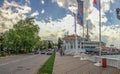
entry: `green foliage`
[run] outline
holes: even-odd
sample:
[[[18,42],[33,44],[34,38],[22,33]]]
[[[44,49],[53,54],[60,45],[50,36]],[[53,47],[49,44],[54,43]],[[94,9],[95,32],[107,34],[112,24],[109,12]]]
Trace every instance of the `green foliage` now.
[[[58,48],[59,50],[62,46],[63,42],[61,38],[59,38],[58,41]]]
[[[2,51],[3,50],[3,46],[4,34],[2,33],[0,33],[0,50]]]
[[[45,49],[52,48],[54,47],[54,43],[52,41],[48,40],[44,40],[42,41],[41,42],[41,49]]]
[[[41,47],[41,41],[37,41],[37,43],[35,45],[35,49],[40,49]]]
[[[44,41],[45,50],[46,49],[48,49],[48,41]]]
[[[48,41],[48,48],[53,48],[54,47],[54,43],[52,41]]]
[[[6,56],[6,53],[3,51],[1,51],[0,54],[0,56]]]
[[[27,18],[24,20],[20,20],[16,25],[15,23],[14,28],[5,33],[4,45],[7,49],[8,50],[12,50],[16,51],[17,54],[19,51],[30,52],[31,51],[33,47],[35,47],[36,44],[39,40],[40,39],[38,35],[39,29],[38,25],[35,25],[34,23],[34,19],[32,18]]]
[[[54,63],[55,57],[55,53],[53,53],[50,57],[39,70],[37,73],[38,74],[52,74]]]

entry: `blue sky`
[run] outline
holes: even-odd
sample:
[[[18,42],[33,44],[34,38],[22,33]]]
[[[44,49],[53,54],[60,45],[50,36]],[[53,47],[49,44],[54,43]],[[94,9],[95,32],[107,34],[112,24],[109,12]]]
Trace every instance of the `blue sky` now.
[[[27,15],[27,17],[32,17],[30,15],[36,11],[40,12],[38,13],[40,14],[36,17],[39,17],[35,19],[38,20],[44,20],[45,22],[49,22],[50,18],[49,20],[50,17],[53,21],[56,21],[65,17],[67,13],[68,15],[70,12],[70,10],[60,7],[57,3],[54,3],[50,0],[33,0],[29,0],[30,3],[29,3],[25,0],[8,0],[8,2],[14,1],[20,5],[24,5],[27,4],[31,9],[31,11],[25,15]],[[0,3],[1,8],[2,7],[4,2],[4,0],[1,0]],[[43,13],[39,13],[43,10],[45,11],[43,15]],[[42,5],[42,1],[45,3],[43,4]],[[14,11],[14,8],[13,9]]]
[[[61,19],[66,16],[66,14],[68,10],[65,9],[60,7],[55,3],[52,3],[51,0],[44,0],[44,4],[41,3],[40,0],[39,1],[37,0],[32,1],[34,0],[29,1],[31,2],[30,8],[31,6],[32,8],[32,12],[31,13],[37,10],[39,11],[37,12],[39,12],[44,9],[45,13],[43,14],[40,13],[38,17],[40,17],[36,19],[39,20],[43,20],[47,22],[49,22],[50,19],[49,18],[51,17],[53,21],[60,19]]]
[[[23,19],[27,17],[34,17],[35,19],[35,23],[39,25],[40,29],[40,30],[39,34],[42,39],[50,39],[56,41],[58,37],[63,37],[66,32],[69,32],[69,36],[70,34],[74,34],[74,18],[72,12],[77,12],[77,4],[76,0],[0,0],[0,19],[1,17],[0,24],[0,31],[5,31],[13,27],[13,23],[15,23],[21,19]],[[120,47],[120,36],[119,38],[120,32],[120,24],[119,26],[120,20],[119,21],[116,17],[116,13],[115,10],[116,8],[120,8],[120,4],[119,0],[101,0],[101,16],[102,28],[101,26],[102,41],[106,42],[108,44],[106,45],[114,44],[118,46],[116,47]],[[93,5],[93,0],[83,0],[84,2],[85,7],[84,8],[85,10],[84,15],[86,16],[84,20],[84,24],[86,27],[86,21],[88,21],[89,27],[89,34],[92,40],[99,40],[99,12]],[[82,36],[82,28],[78,23],[77,25],[77,34],[81,36]]]

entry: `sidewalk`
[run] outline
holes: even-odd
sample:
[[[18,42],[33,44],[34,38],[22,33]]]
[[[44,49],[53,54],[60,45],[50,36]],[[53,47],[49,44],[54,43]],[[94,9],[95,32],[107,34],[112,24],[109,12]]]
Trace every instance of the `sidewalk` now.
[[[75,58],[72,56],[60,56],[59,53],[56,53],[56,56],[53,70],[53,74],[120,74],[120,70],[118,70],[118,69],[113,67],[107,66],[107,68],[98,67],[94,65],[94,63],[90,61],[84,61],[79,59],[81,58]]]

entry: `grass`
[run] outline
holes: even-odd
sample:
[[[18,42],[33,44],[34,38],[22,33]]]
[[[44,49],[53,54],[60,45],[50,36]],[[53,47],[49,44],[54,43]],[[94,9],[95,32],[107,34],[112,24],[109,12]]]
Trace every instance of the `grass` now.
[[[38,71],[37,74],[52,74],[54,63],[55,57],[55,53],[53,53],[50,57],[44,64]]]

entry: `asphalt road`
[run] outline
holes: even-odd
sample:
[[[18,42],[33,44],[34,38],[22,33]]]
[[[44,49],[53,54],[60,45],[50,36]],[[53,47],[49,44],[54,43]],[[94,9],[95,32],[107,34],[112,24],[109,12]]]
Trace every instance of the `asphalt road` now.
[[[49,57],[49,55],[44,55],[38,54],[34,55],[31,54],[27,55],[22,55],[12,56],[1,58],[0,59],[0,74],[36,74],[37,71],[44,63]]]

